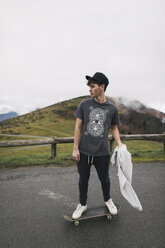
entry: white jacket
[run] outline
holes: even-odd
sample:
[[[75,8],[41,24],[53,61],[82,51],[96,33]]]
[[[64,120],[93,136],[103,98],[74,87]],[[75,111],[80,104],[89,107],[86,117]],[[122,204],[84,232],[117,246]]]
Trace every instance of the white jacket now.
[[[118,174],[120,190],[122,195],[132,206],[133,207],[140,211],[142,211],[142,207],[140,202],[131,184],[132,182],[132,168],[133,168],[131,159],[131,155],[127,150],[127,149],[125,145],[123,145],[119,147],[116,147],[112,155],[111,161],[112,163],[112,165],[117,165],[118,167]]]

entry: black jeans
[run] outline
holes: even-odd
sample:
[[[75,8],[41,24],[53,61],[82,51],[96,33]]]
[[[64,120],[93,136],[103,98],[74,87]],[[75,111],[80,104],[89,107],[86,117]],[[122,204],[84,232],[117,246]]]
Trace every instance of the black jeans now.
[[[79,176],[79,199],[82,206],[86,205],[87,199],[88,187],[88,183],[90,176],[91,164],[93,163],[96,169],[99,179],[101,183],[104,199],[104,201],[108,201],[110,198],[110,187],[109,168],[110,155],[102,156],[95,156],[93,157],[82,154],[80,154],[80,160],[77,164]]]

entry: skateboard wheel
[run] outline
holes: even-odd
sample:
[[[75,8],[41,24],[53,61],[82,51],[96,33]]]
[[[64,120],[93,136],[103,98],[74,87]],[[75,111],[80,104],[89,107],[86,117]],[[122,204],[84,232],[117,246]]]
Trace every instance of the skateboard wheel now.
[[[111,215],[107,215],[107,219],[110,220],[111,220],[112,216]]]
[[[79,221],[75,221],[74,224],[75,226],[79,226]]]

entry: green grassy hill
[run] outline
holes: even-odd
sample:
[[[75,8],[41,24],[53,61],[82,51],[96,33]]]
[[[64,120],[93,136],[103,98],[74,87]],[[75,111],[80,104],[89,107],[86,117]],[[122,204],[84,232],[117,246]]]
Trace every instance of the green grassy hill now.
[[[75,119],[74,114],[79,104],[82,100],[90,97],[89,95],[80,97],[65,101],[34,111],[30,113],[0,122],[0,133],[29,135],[42,136],[53,136],[62,137],[73,136],[74,131]],[[149,113],[147,108],[145,108],[145,112],[138,112],[142,110],[134,110],[130,107],[118,103],[115,98],[111,98],[107,97],[111,100],[110,101],[116,104],[119,110],[120,119],[120,123],[119,128],[121,134],[156,133],[162,133],[163,128],[164,125],[159,118]]]
[[[61,137],[74,136],[75,117],[74,114],[79,103],[84,99],[89,98],[89,96],[83,96],[49,106],[15,118],[0,122],[0,133],[6,134],[44,136],[48,137],[53,136]],[[76,163],[72,159],[72,154],[73,144],[58,144],[57,149],[57,157],[53,160],[50,159],[51,153],[50,146],[46,146],[20,147],[8,147],[0,148],[0,168],[7,167],[12,167],[41,164],[73,165]],[[159,119],[155,119],[156,117],[149,116],[130,110],[125,105],[118,105],[121,122],[119,128],[121,133],[148,133],[152,131],[152,129],[147,128],[158,122],[158,128],[153,130],[159,131]],[[163,146],[162,142],[142,141],[126,141],[127,146],[133,157],[133,162],[152,162],[157,161],[161,162],[165,161],[165,153],[163,153]],[[28,139],[28,137],[13,136],[0,136],[0,140]],[[114,99],[109,99],[115,103]]]
[[[86,97],[81,97],[72,99],[67,101],[65,101],[49,106],[35,111],[24,115],[1,122],[0,123],[0,133],[15,134],[21,134],[41,136],[55,136],[62,137],[73,136],[74,131],[75,119],[74,114],[80,101],[84,99],[90,97],[88,96],[84,96]]]

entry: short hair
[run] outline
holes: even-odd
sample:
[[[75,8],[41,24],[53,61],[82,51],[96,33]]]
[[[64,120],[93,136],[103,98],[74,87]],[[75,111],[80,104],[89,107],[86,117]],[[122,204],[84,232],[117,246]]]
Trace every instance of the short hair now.
[[[92,82],[92,80],[88,80],[87,82],[87,86],[90,86],[91,83],[97,84],[99,87],[103,84],[104,86],[104,92],[105,92],[108,85],[98,82],[93,80]]]

